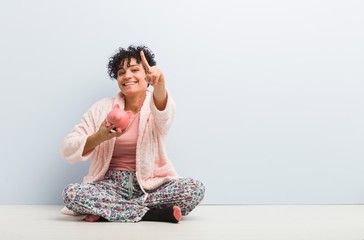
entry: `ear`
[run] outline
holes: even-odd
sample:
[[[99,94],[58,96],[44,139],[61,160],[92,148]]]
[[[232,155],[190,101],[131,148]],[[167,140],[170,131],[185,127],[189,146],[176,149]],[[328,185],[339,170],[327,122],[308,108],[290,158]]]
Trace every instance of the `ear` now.
[[[114,108],[120,108],[120,107],[117,103],[116,105],[115,103]]]

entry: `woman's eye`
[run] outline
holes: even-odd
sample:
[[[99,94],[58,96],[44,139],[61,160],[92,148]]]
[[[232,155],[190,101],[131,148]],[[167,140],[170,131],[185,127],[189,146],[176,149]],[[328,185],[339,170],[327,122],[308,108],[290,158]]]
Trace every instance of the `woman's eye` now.
[[[124,74],[124,72],[119,72],[118,75],[120,76]]]
[[[133,69],[132,72],[136,72],[140,70],[138,69]]]

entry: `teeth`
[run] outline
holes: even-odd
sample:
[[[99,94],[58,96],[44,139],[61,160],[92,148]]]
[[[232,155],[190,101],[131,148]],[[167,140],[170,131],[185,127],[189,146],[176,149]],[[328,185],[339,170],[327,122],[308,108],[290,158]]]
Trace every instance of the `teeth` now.
[[[122,85],[127,86],[136,84],[136,82],[128,82],[130,83],[125,83]]]

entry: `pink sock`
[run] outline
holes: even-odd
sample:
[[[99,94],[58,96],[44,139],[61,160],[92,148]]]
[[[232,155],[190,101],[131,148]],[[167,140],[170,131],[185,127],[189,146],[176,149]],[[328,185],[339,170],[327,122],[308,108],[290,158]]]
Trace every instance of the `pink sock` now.
[[[176,220],[179,221],[181,220],[182,215],[180,207],[176,206],[174,206],[173,209],[173,214]]]

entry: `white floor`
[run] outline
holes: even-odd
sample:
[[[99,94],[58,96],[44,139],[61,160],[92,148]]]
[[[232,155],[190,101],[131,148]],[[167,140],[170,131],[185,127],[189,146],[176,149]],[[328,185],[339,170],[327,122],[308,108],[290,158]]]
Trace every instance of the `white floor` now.
[[[116,239],[120,240],[125,239],[129,240],[138,239],[158,240],[171,239],[177,240],[182,239],[236,240],[241,239],[258,240],[304,240],[364,240],[364,206],[358,205],[259,205],[202,205],[197,208],[188,216],[184,217],[179,224],[149,222],[129,223],[119,223],[103,222],[89,223],[73,217],[63,215],[59,213],[61,206],[57,205],[26,205],[16,206],[0,205],[1,216],[0,221],[0,240],[26,239],[30,240],[34,239],[61,240],[103,239],[110,240]]]

